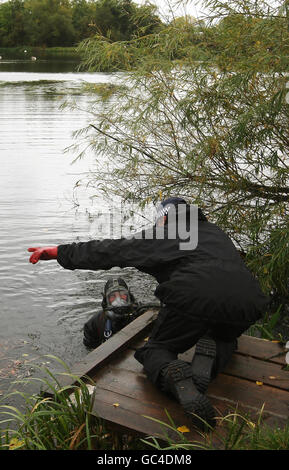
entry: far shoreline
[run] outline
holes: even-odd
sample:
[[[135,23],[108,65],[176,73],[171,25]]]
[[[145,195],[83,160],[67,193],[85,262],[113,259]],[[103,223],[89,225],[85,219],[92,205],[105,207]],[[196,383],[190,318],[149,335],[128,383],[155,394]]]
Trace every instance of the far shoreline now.
[[[27,46],[23,46],[11,47],[0,47],[0,55],[3,60],[32,60],[32,56],[40,60],[65,60],[81,61],[81,57],[77,52],[77,48],[72,46],[73,47],[56,47],[34,46]]]

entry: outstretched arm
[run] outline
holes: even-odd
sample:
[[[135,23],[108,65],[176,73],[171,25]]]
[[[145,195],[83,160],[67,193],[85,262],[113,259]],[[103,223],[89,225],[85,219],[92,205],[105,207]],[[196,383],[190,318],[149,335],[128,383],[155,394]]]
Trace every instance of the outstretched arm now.
[[[74,243],[67,245],[59,245],[57,260],[65,269],[83,269],[94,270],[101,269],[106,270],[115,266],[124,267],[152,267],[161,261],[155,245],[157,241],[153,240],[135,239],[131,238],[127,239],[106,239],[101,241],[95,240],[86,242]]]
[[[97,270],[101,269],[106,270],[115,266],[124,267],[134,267],[140,269],[150,269],[181,257],[183,257],[183,252],[179,250],[178,244],[176,240],[167,239],[145,238],[124,238],[120,239],[109,239],[67,244],[56,247],[47,247],[29,248],[33,253],[29,260],[34,264],[41,260],[57,259],[58,263],[65,268],[71,270],[78,269]]]
[[[102,241],[95,240],[87,242],[74,243],[50,247],[32,247],[27,250],[32,253],[29,260],[32,264],[36,264],[40,260],[48,260],[57,259],[58,263],[69,270],[80,269],[96,270],[101,269],[109,269],[115,266],[125,267],[128,266],[152,266],[160,261],[154,246],[153,240],[120,239],[116,240],[107,239]]]

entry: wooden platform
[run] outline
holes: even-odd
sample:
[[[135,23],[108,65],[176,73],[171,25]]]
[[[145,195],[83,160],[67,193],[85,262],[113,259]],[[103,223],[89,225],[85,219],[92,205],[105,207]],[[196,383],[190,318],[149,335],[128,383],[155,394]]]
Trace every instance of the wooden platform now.
[[[86,356],[84,360],[74,366],[72,370],[77,377],[89,376],[95,383],[93,413],[109,423],[142,435],[164,437],[168,435],[175,440],[179,439],[178,434],[153,420],[169,423],[167,412],[177,427],[185,426],[191,431],[186,434],[187,439],[199,439],[199,434],[193,429],[189,420],[184,414],[180,405],[169,398],[148,381],[142,367],[133,357],[135,349],[143,344],[158,312],[148,311],[142,315],[99,347]],[[264,406],[264,419],[268,424],[281,426],[285,424],[289,416],[289,371],[285,369],[286,365],[285,360],[286,350],[278,343],[242,335],[238,341],[238,348],[226,370],[211,383],[208,390],[208,396],[216,410],[217,416],[224,416],[238,406],[238,409],[254,415]],[[188,361],[192,359],[194,352],[194,348],[178,357]],[[65,385],[71,382],[67,379]]]

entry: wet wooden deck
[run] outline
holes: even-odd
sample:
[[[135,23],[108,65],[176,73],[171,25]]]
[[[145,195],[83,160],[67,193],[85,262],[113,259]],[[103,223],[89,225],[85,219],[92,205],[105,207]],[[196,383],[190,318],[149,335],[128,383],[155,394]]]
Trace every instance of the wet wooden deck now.
[[[75,365],[71,371],[79,377],[89,376],[95,383],[93,414],[103,419],[109,424],[120,429],[138,433],[144,436],[168,436],[178,441],[178,434],[153,420],[157,420],[170,424],[167,412],[177,427],[184,426],[191,430],[185,435],[189,439],[199,439],[199,434],[193,429],[189,420],[184,414],[179,404],[169,398],[148,381],[142,367],[133,357],[135,349],[145,342],[157,313],[153,311],[147,311],[142,315],[99,347],[87,355],[84,360]],[[207,394],[216,410],[216,415],[222,417],[236,408],[255,416],[264,405],[263,418],[269,425],[284,425],[289,417],[289,372],[286,368],[285,356],[287,351],[278,343],[242,335],[238,341],[238,348],[226,370],[210,384]],[[178,357],[188,361],[192,359],[194,352],[193,348]],[[70,384],[68,379],[64,385]]]

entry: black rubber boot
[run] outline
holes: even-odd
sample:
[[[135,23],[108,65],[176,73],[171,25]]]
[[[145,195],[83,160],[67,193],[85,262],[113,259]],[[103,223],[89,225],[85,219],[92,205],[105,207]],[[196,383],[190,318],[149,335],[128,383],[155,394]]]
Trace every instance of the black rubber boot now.
[[[238,348],[238,343],[236,338],[235,340],[234,340],[230,342],[225,342],[220,340],[216,340],[216,349],[217,353],[216,358],[216,362],[214,367],[213,374],[212,378],[214,379],[219,373],[223,371],[231,359],[233,354]]]
[[[193,381],[197,389],[200,393],[205,394],[207,390],[209,384],[215,374],[215,368],[217,352],[216,342],[212,338],[208,337],[202,337],[196,344],[195,353],[192,362],[191,366],[192,376]]]
[[[197,389],[192,379],[192,370],[190,365],[186,362],[179,360],[173,361],[161,371],[161,387],[163,391],[171,393],[182,406],[185,412],[192,420],[193,424],[203,430],[207,430],[208,426],[215,427],[215,412],[208,398],[201,394]]]
[[[208,336],[202,338],[197,342],[194,356],[192,362],[192,376],[195,386],[199,392],[205,394],[209,384],[219,373],[223,371],[230,360],[234,352],[238,347],[237,338],[231,342],[226,342],[219,340],[215,340]]]

